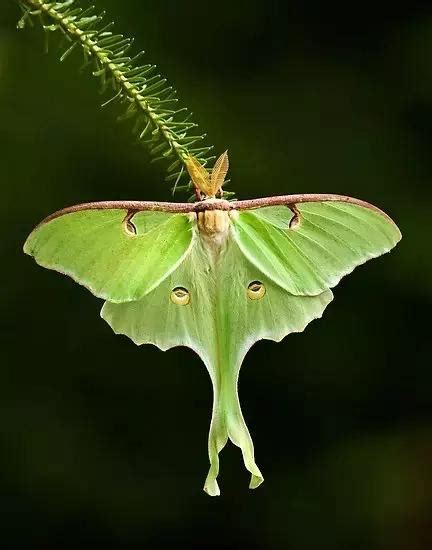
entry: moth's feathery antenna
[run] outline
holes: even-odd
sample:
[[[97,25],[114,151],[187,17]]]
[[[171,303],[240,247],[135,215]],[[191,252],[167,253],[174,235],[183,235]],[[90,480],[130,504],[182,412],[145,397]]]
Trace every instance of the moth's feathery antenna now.
[[[222,194],[222,187],[229,168],[229,164],[228,151],[225,151],[217,160],[213,168],[210,173],[199,161],[199,160],[193,157],[186,159],[185,163],[198,198],[202,194],[207,198],[213,198],[218,194]]]
[[[229,169],[229,162],[228,151],[225,151],[217,160],[211,173],[211,183],[213,190],[216,194],[220,192],[222,195],[222,187]]]

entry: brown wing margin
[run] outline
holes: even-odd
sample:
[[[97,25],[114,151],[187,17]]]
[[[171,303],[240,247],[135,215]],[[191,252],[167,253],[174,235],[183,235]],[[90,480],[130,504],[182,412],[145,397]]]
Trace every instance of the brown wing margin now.
[[[141,211],[156,211],[172,213],[185,213],[194,212],[197,203],[154,202],[150,201],[102,201],[98,202],[93,202],[74,205],[57,211],[47,217],[40,222],[39,226],[49,222],[61,216],[80,211],[89,210],[125,210],[129,219],[134,214]]]
[[[344,202],[370,209],[382,215],[392,223],[396,224],[384,211],[368,202],[348,196],[333,194],[297,194],[295,195],[287,195],[271,197],[240,201],[235,202],[235,209],[242,210],[246,210],[272,206],[285,205],[289,207],[308,202]]]
[[[308,202],[323,202],[334,201],[350,203],[376,211],[393,223],[393,220],[384,212],[377,207],[365,201],[347,196],[332,194],[298,194],[296,195],[288,195],[269,197],[238,201],[213,200],[190,203],[168,202],[136,201],[106,201],[86,203],[76,205],[62,209],[52,214],[43,220],[39,225],[41,225],[61,216],[78,211],[87,210],[121,209],[130,213],[134,213],[142,211],[158,211],[172,213],[188,213],[199,212],[207,210],[223,210],[227,211],[236,210],[246,210],[279,205],[294,206],[297,204]]]

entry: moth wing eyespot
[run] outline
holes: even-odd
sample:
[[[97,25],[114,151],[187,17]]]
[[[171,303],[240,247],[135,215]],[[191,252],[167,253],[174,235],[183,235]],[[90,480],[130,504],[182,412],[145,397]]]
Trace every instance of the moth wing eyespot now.
[[[175,304],[176,305],[188,305],[190,302],[190,294],[188,290],[186,288],[182,287],[176,287],[171,291],[170,296],[171,302]]]
[[[248,285],[247,290],[247,295],[249,299],[254,300],[260,299],[263,298],[266,293],[266,289],[264,284],[260,281],[253,281]]]

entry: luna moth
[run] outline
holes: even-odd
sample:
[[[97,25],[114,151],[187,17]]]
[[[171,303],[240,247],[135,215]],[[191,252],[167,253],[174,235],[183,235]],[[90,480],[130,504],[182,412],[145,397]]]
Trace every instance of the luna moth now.
[[[398,228],[384,212],[369,203],[346,196],[309,194],[279,196],[249,200],[231,201],[224,199],[222,187],[228,171],[228,155],[224,152],[210,172],[194,158],[187,158],[186,164],[198,198],[194,203],[122,201],[80,204],[56,212],[41,222],[28,237],[24,249],[40,265],[67,275],[105,301],[101,315],[117,334],[127,335],[136,345],[151,343],[163,350],[186,345],[199,355],[209,372],[213,389],[213,407],[208,442],[210,467],[203,489],[210,495],[218,495],[219,454],[229,439],[241,449],[245,466],[251,475],[250,488],[257,488],[264,480],[255,460],[253,443],[240,407],[237,386],[240,367],[247,352],[256,341],[263,339],[279,341],[292,332],[302,332],[311,320],[321,317],[333,297],[331,289],[357,266],[392,249],[401,238]]]

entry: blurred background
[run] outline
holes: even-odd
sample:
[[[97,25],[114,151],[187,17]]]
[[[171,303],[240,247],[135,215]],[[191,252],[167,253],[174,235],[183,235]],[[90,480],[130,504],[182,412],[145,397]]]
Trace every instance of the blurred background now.
[[[223,549],[262,548],[357,550],[424,550],[432,548],[432,373],[430,357],[430,312],[432,304],[431,205],[432,155],[432,5],[415,0],[403,5],[366,0],[360,4],[291,0],[208,1],[97,0],[120,31],[132,35],[174,85],[218,153],[230,148],[232,187],[240,198],[303,192],[329,192],[357,196],[381,207],[397,221],[405,238],[392,253],[359,268],[336,288],[335,299],[321,320],[279,344],[263,341],[255,345],[244,362],[240,379],[240,396],[266,482],[251,493],[238,449],[229,444],[221,454],[221,498],[210,498],[201,491],[208,466],[206,445],[211,406],[211,388],[206,369],[189,349],[177,349],[164,353],[151,346],[137,348],[125,337],[115,336],[98,314],[103,303],[67,278],[40,268],[22,253],[23,242],[36,223],[55,210],[74,203],[106,199],[171,200],[162,164],[150,164],[146,152],[135,146],[128,127],[115,121],[117,109],[99,110],[98,82],[77,70],[82,62],[77,52],[61,65],[55,38],[48,55],[44,54],[42,31],[37,28],[19,32],[14,28],[20,12],[14,2],[2,0],[0,7],[0,134],[2,247],[0,413],[0,548],[79,548],[109,546],[125,548],[204,547]]]

